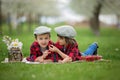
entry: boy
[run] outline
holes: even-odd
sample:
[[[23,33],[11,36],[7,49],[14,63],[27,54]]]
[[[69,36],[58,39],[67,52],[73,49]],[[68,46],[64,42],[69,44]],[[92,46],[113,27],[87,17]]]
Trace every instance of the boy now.
[[[30,57],[27,58],[28,61],[37,62],[51,62],[55,59],[54,58],[52,55],[54,54],[50,54],[51,52],[49,50],[49,46],[52,45],[53,45],[53,43],[50,39],[50,35],[51,29],[45,26],[41,26],[37,27],[34,31],[35,40],[32,44],[30,48]]]
[[[83,53],[80,52],[78,46],[78,45],[75,39],[73,38],[76,36],[76,32],[74,28],[73,27],[68,25],[64,25],[64,26],[57,27],[56,26],[55,31],[57,34],[58,38],[57,42],[55,46],[53,44],[52,47],[48,48],[50,49],[50,51],[58,53],[62,63],[70,62],[73,61],[80,60],[83,58],[80,56],[83,56],[96,55],[97,53],[96,54],[98,46],[96,43],[91,44],[87,50]]]

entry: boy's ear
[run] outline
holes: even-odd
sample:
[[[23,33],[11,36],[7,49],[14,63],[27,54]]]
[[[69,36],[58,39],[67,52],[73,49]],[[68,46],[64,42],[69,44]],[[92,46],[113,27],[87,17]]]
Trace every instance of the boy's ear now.
[[[36,43],[37,41],[37,39],[35,38]]]

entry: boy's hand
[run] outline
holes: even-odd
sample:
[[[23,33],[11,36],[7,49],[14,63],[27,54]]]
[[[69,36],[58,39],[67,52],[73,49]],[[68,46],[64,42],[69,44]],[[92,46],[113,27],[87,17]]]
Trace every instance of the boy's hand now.
[[[38,62],[43,63],[44,61],[44,57],[45,59],[47,55],[51,53],[51,52],[48,51],[50,50],[45,50],[47,51],[44,51],[42,56],[36,58],[35,61]]]
[[[35,60],[35,62],[38,62],[43,63],[44,61],[43,57],[41,55],[39,58],[38,56]]]
[[[49,48],[50,51],[53,52],[57,52],[58,50],[58,48],[53,45],[50,45]]]
[[[49,50],[47,50],[43,52],[43,59],[46,58],[47,55],[51,53]]]

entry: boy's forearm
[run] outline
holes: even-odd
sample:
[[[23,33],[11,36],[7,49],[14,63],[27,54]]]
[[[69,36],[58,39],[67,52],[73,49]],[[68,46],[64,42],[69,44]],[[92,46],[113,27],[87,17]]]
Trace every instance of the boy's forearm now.
[[[40,56],[38,57],[33,61],[38,62],[43,59],[43,56]]]
[[[46,58],[48,54],[44,54],[41,56],[44,60]]]
[[[64,59],[68,57],[70,57],[58,49],[57,52],[60,56]]]
[[[61,51],[59,50],[57,50],[57,52],[63,59],[61,62],[63,63],[72,62],[72,58],[67,55]]]
[[[62,63],[72,62],[72,58],[68,56],[67,58],[66,56],[65,60],[64,58],[62,62],[61,60]]]
[[[48,60],[44,60],[44,63],[54,62],[50,59],[46,59]]]

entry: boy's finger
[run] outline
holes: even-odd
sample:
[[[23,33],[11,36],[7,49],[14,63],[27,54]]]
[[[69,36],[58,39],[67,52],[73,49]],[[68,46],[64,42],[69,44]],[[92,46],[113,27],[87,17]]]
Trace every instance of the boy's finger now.
[[[52,52],[50,51],[47,53],[50,54]]]
[[[51,45],[49,46],[52,48],[55,46]]]

